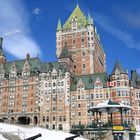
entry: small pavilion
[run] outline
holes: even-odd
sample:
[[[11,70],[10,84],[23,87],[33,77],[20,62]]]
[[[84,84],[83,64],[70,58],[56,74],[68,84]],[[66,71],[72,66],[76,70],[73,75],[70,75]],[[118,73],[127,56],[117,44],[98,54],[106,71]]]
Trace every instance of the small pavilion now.
[[[105,140],[106,138],[105,133],[108,135],[107,132],[110,131],[112,136],[111,139],[114,140],[135,140],[135,129],[132,123],[131,124],[131,125],[124,124],[124,123],[123,119],[127,116],[125,116],[127,112],[133,108],[127,105],[126,105],[111,101],[112,100],[107,100],[106,102],[100,103],[96,106],[95,107],[91,107],[88,111],[88,112],[92,112],[94,117],[94,123],[97,125],[93,125],[93,132],[95,132],[94,135],[95,136],[99,135],[99,139],[101,140],[101,136],[103,131],[104,131],[102,139]],[[114,112],[115,113],[120,113],[120,121],[119,125],[114,124],[113,119]],[[106,113],[108,118],[108,121],[106,126],[104,121],[103,123],[102,121],[102,114],[103,114]],[[99,129],[96,128],[98,127]]]
[[[132,107],[122,104],[120,104],[116,102],[110,101],[112,100],[108,100],[102,103],[99,103],[97,106],[93,107],[91,107],[88,111],[88,112],[92,112],[94,117],[96,121],[96,123],[100,120],[101,122],[101,117],[103,113],[107,113],[108,117],[108,123],[111,123],[113,126],[113,113],[117,112],[120,113],[121,118],[119,119],[121,120],[120,125],[123,125],[123,118],[126,117],[122,115],[128,113],[126,112],[132,109]]]

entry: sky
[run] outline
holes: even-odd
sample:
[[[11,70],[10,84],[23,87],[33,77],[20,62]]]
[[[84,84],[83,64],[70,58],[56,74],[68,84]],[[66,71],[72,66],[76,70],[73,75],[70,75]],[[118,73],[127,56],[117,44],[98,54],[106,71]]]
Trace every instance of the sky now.
[[[10,61],[25,58],[27,53],[30,53],[31,57],[39,56],[43,62],[49,62],[57,60],[56,55],[56,29],[59,17],[61,20],[62,24],[64,24],[78,3],[81,9],[87,16],[89,11],[94,20],[94,24],[97,28],[97,32],[99,33],[101,40],[102,44],[106,54],[107,67],[107,71],[110,75],[116,60],[119,60],[124,68],[124,69],[129,71],[133,69],[137,70],[138,73],[140,73],[140,6],[140,0],[0,0],[0,34],[4,39],[3,43],[3,47],[7,60]]]

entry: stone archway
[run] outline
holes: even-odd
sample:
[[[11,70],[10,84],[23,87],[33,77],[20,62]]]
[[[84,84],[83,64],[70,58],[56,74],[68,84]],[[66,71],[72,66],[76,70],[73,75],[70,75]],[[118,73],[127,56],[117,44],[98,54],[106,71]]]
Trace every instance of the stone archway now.
[[[15,122],[15,118],[13,117],[11,117],[10,122],[12,124],[16,123]]]
[[[30,117],[25,116],[22,116],[18,117],[18,122],[16,123],[26,125],[30,125],[30,119],[31,121]]]
[[[37,125],[38,123],[38,117],[36,116],[35,115],[33,121],[34,119],[34,125]]]

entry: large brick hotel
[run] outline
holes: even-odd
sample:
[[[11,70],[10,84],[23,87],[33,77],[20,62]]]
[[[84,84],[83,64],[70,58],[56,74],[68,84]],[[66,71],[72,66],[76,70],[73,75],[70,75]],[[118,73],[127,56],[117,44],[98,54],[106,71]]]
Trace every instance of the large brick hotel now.
[[[86,16],[77,5],[73,12],[63,25],[59,19],[58,24],[56,31],[56,53],[58,60],[55,62],[42,62],[39,57],[31,58],[29,53],[23,60],[7,61],[2,48],[2,43],[3,39],[1,37],[0,48],[0,120],[5,122],[44,126],[49,129],[62,130],[66,131],[71,129],[75,125],[87,125],[95,121],[94,115],[93,117],[91,113],[88,113],[88,109],[95,106],[100,103],[110,99],[111,100],[132,107],[132,110],[127,113],[123,119],[123,121],[130,125],[133,123],[136,127],[140,125],[140,78],[136,71],[132,69],[130,79],[128,73],[122,66],[119,61],[116,61],[111,74],[107,74],[106,69],[106,55],[102,46],[99,35],[94,24],[93,19],[90,15]],[[115,114],[113,119],[114,123],[119,124],[120,114]],[[106,123],[106,115],[104,115],[101,120]]]

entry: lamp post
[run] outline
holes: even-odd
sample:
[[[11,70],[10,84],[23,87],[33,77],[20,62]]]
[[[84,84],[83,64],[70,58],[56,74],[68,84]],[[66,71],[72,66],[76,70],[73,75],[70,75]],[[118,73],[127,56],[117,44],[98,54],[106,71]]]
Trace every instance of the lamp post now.
[[[99,129],[99,140],[102,140],[102,136],[103,136],[102,130],[103,122],[101,122],[100,119],[97,125],[97,126]]]

